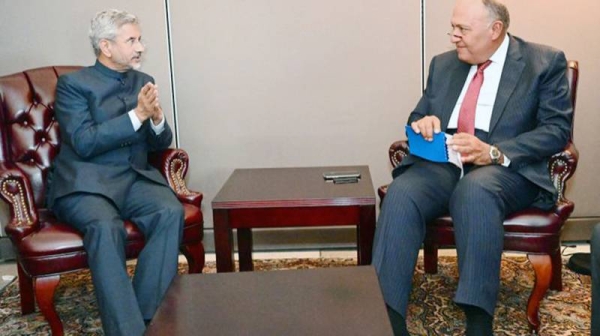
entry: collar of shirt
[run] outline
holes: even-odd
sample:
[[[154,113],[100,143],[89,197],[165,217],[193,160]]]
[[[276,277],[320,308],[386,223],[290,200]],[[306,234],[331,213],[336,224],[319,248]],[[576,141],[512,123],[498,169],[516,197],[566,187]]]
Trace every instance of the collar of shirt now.
[[[504,40],[496,51],[490,58],[493,64],[494,63],[500,64],[502,66],[504,65],[507,55],[509,43],[510,38],[508,34],[505,34]]]
[[[109,68],[103,64],[98,60],[97,59],[94,65],[94,68],[101,73],[109,77],[114,78],[119,80],[124,79],[127,75],[128,72],[119,72],[115,70]]]

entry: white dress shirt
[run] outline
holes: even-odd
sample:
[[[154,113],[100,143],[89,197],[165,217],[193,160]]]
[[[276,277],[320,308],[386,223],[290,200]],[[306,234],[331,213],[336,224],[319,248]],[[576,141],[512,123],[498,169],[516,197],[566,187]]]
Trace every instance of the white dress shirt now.
[[[489,133],[492,112],[497,94],[502,73],[508,51],[509,41],[508,35],[505,35],[503,42],[493,55],[490,57],[491,63],[484,71],[484,80],[477,101],[475,116],[475,128]],[[471,82],[477,71],[477,65],[472,65],[466,79],[459,97],[454,108],[447,129],[456,129],[457,127],[459,112],[466,93]],[[504,155],[503,166],[509,166],[510,160]]]

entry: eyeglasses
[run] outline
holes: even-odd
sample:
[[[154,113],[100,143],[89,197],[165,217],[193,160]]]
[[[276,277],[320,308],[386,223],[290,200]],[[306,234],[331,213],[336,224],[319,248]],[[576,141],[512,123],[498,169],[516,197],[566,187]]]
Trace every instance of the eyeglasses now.
[[[452,25],[451,29],[447,34],[448,36],[462,38],[466,36],[470,33],[472,32],[473,28],[468,26],[456,25]],[[495,22],[501,22],[497,20],[495,21],[491,21],[487,26],[485,29],[489,29],[492,27]],[[457,31],[458,29],[458,33],[454,33]]]
[[[469,34],[472,30],[472,28],[459,25],[453,25],[451,29],[447,34],[449,36],[453,36],[461,38]],[[454,33],[458,30],[458,34]]]
[[[144,40],[140,37],[136,39],[132,37],[125,40],[115,39],[106,39],[109,41],[113,43],[120,43],[125,44],[131,46],[133,46],[139,43],[142,47],[146,48],[147,46],[146,41]]]

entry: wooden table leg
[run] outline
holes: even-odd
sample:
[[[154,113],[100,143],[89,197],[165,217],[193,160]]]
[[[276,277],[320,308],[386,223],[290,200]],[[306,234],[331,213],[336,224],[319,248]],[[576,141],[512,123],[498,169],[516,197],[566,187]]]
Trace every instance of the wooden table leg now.
[[[357,227],[357,239],[358,261],[358,265],[370,265],[372,260],[372,252],[375,229],[376,222],[375,205],[365,205],[360,207],[360,222]]]
[[[214,236],[215,242],[215,250],[216,256],[217,272],[234,272],[233,240],[233,237],[229,222],[229,213],[227,209],[213,209]]]
[[[250,228],[238,228],[237,231],[238,253],[239,257],[239,265],[240,271],[253,271],[252,251],[253,245],[252,233]]]

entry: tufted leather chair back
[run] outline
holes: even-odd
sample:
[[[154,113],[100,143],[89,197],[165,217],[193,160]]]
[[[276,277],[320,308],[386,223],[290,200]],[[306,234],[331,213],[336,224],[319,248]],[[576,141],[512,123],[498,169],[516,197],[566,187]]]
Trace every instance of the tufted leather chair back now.
[[[22,72],[0,77],[0,162],[11,163],[17,166],[29,179],[34,198],[34,202],[38,209],[45,208],[46,179],[49,167],[60,148],[60,137],[59,126],[54,116],[54,103],[57,80],[60,75],[79,69],[79,66],[58,66],[33,69]]]

